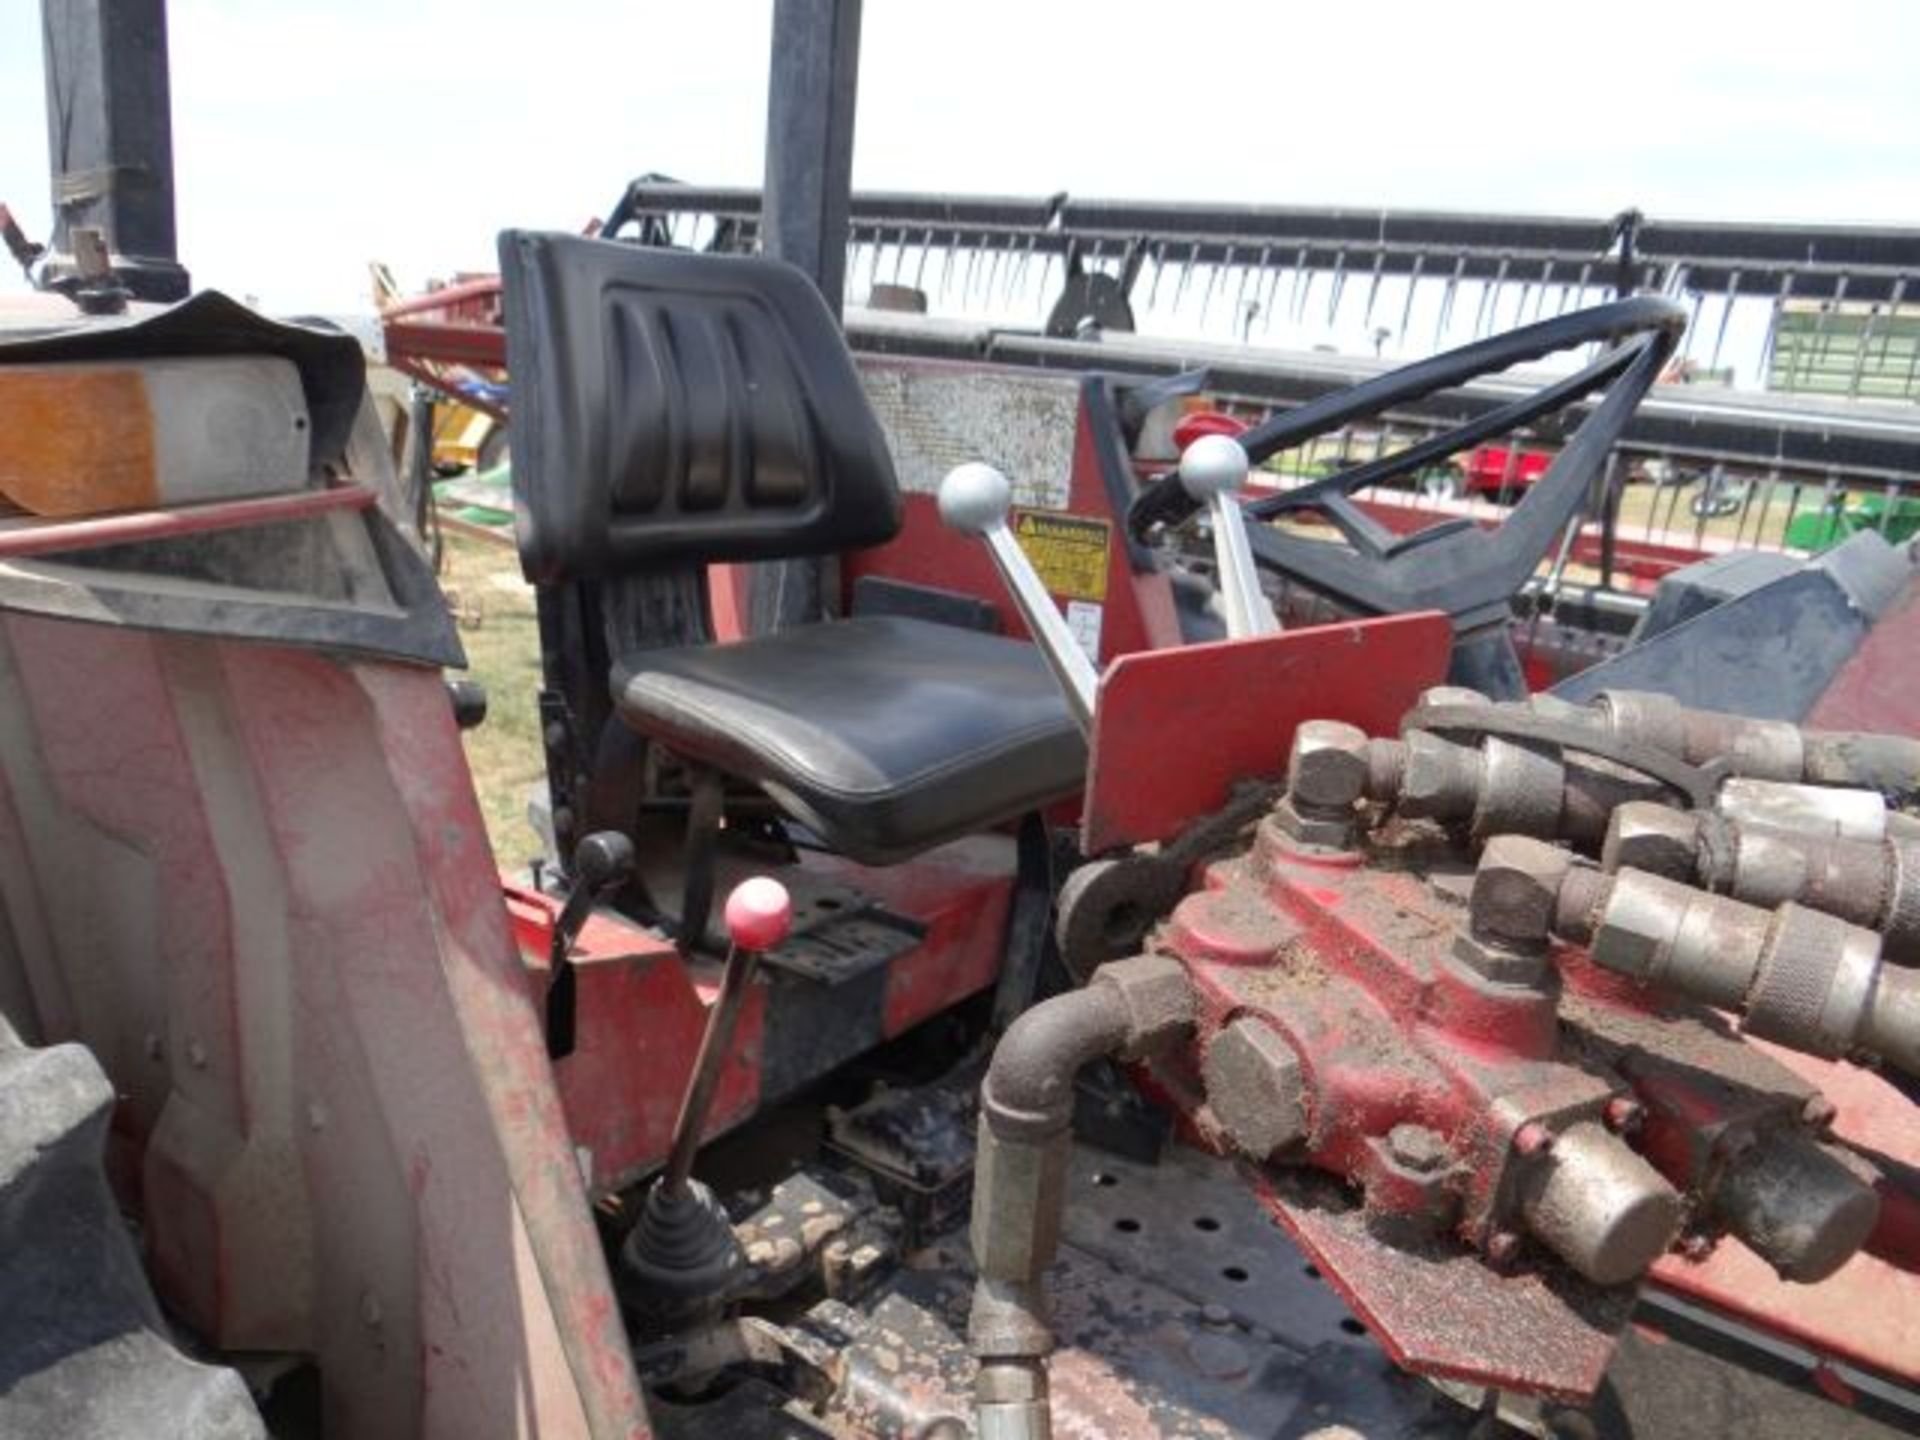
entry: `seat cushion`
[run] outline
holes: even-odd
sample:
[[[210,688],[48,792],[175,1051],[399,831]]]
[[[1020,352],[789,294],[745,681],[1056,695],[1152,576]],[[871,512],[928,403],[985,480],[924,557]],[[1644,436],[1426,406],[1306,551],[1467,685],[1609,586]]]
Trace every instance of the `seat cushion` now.
[[[627,725],[692,760],[758,783],[836,849],[867,863],[886,863],[1077,793],[1084,780],[1085,745],[1040,655],[1031,644],[921,620],[878,616],[804,626],[736,644],[652,650],[626,658],[614,671],[614,700]]]

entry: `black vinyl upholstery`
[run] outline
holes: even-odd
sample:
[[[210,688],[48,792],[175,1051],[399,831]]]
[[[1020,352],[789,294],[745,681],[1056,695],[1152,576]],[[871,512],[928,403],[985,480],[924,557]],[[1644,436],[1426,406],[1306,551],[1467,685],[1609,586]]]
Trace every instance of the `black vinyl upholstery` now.
[[[706,564],[838,552],[891,540],[901,527],[902,505],[889,453],[835,318],[803,273],[778,261],[666,251],[573,236],[506,231],[500,238],[512,396],[513,472],[522,567],[537,586],[612,590],[616,580]],[[800,626],[734,645],[633,644],[645,634],[625,634],[611,697],[622,722],[694,763],[759,784],[834,847],[865,863],[889,863],[1079,791],[1085,745],[1040,657],[1030,644],[918,618],[873,617]]]
[[[837,849],[865,863],[887,863],[1077,793],[1085,770],[1085,745],[1037,651],[1029,644],[952,626],[898,617],[871,617],[802,627],[731,645],[677,648],[638,654],[615,669],[615,702],[632,727],[696,761],[758,783]]]
[[[884,542],[901,528],[902,505],[889,453],[833,315],[803,272],[772,259],[683,253],[562,234],[507,231],[499,239],[512,389],[511,442],[521,558],[528,579],[541,585],[598,577],[638,568],[830,553]]]

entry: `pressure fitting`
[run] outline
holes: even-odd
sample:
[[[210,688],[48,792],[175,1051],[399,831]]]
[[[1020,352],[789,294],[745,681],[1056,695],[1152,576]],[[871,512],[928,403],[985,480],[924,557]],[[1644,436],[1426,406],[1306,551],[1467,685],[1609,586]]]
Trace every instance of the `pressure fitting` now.
[[[1920,841],[1896,837],[1866,841],[1780,830],[1719,815],[1684,812],[1649,803],[1632,803],[1614,812],[1602,849],[1601,862],[1606,870],[1633,869],[1692,884],[1764,908],[1794,901],[1882,934],[1887,959],[1910,964],[1920,960]]]
[[[1606,761],[1573,753],[1557,754],[1551,746],[1489,735],[1476,744],[1465,744],[1415,728],[1398,740],[1371,741],[1369,798],[1392,801],[1399,815],[1467,828],[1477,839],[1502,833],[1570,841],[1588,852],[1598,848],[1611,811],[1629,801],[1668,798],[1671,792],[1659,782]]]
[[[1343,850],[1352,848],[1356,804],[1368,794],[1371,740],[1356,726],[1332,720],[1309,720],[1297,726],[1289,758],[1287,791],[1274,811],[1275,825],[1297,845],[1314,849]]]
[[[1712,1207],[1716,1217],[1788,1281],[1813,1284],[1830,1276],[1865,1245],[1880,1217],[1880,1200],[1864,1162],[1839,1147],[1824,1145],[1798,1130],[1780,1129],[1767,1132],[1728,1162],[1713,1190]]]
[[[1624,868],[1612,876],[1574,866],[1561,882],[1556,905],[1556,933],[1589,945],[1593,960],[1605,968],[1739,1014],[1747,1032],[1814,1054],[1837,1057],[1859,1049],[1874,1052],[1908,1073],[1920,1073],[1920,972],[1883,965],[1878,935],[1794,902],[1769,911],[1638,870]]]
[[[1653,746],[1696,765],[1723,758],[1735,775],[1767,780],[1865,788],[1905,801],[1920,793],[1920,740],[1867,733],[1808,731],[1786,721],[1762,720],[1687,707],[1668,696],[1646,692],[1607,691],[1586,708],[1599,728],[1621,740]]]
[[[1563,849],[1526,836],[1500,835],[1489,840],[1482,852],[1469,896],[1467,927],[1456,940],[1453,956],[1484,979],[1497,984],[1538,985],[1550,972],[1548,948],[1562,881],[1573,863],[1571,855]]]

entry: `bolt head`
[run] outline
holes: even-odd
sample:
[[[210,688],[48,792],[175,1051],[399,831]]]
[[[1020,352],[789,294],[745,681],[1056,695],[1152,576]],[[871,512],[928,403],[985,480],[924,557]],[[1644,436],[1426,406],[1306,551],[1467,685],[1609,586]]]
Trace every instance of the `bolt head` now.
[[[1248,1157],[1261,1162],[1306,1136],[1305,1075],[1301,1061],[1288,1039],[1263,1021],[1244,1015],[1220,1031],[1207,1048],[1202,1067],[1208,1103],[1229,1141]]]
[[[1003,524],[1011,504],[1012,490],[1006,476],[991,466],[978,462],[968,462],[952,469],[940,484],[937,503],[940,516],[944,524],[963,533],[981,535]]]
[[[1528,947],[1544,944],[1551,932],[1561,882],[1573,863],[1570,853],[1551,844],[1524,836],[1504,835],[1491,838],[1483,849],[1469,899],[1470,926],[1476,936]]]
[[[1302,811],[1290,797],[1283,797],[1273,810],[1273,822],[1282,833],[1297,845],[1323,850],[1347,850],[1353,847],[1353,825],[1349,819]]]
[[[1389,1155],[1396,1165],[1418,1174],[1431,1174],[1443,1168],[1451,1157],[1445,1138],[1426,1126],[1410,1123],[1401,1123],[1393,1127],[1387,1137]]]
[[[1405,755],[1397,804],[1399,812],[1411,818],[1459,819],[1471,812],[1479,787],[1481,759],[1476,748],[1463,746],[1426,731],[1416,730],[1403,737]]]
[[[1142,955],[1106,963],[1096,971],[1090,983],[1111,986],[1117,991],[1130,1016],[1129,1031],[1135,1039],[1127,1054],[1136,1058],[1189,1031],[1193,1012],[1193,988],[1184,965],[1167,955]]]
[[[1368,773],[1368,737],[1359,727],[1337,721],[1313,720],[1299,724],[1294,736],[1288,773],[1288,793],[1299,804],[1327,810],[1340,810],[1350,807],[1365,795]]]
[[[1517,948],[1496,940],[1485,940],[1463,931],[1455,935],[1452,957],[1483,980],[1495,985],[1537,987],[1551,971],[1551,963],[1547,952],[1540,947]]]
[[[1691,815],[1657,804],[1637,800],[1617,807],[1611,815],[1602,850],[1602,867],[1610,872],[1628,868],[1679,880],[1689,880],[1694,873],[1698,821]]]

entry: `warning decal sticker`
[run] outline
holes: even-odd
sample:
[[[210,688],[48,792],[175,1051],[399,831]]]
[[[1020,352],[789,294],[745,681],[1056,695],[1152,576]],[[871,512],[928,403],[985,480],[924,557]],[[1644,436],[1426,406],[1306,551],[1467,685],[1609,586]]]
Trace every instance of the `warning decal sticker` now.
[[[1103,520],[1054,512],[1015,509],[1012,516],[1012,532],[1049,592],[1071,600],[1103,602],[1107,592],[1110,524]]]

